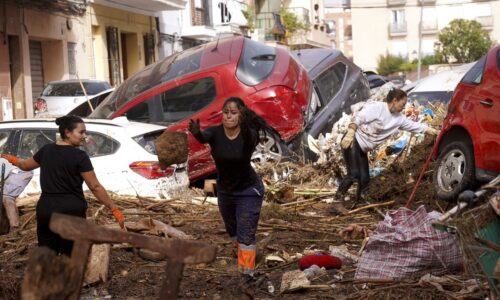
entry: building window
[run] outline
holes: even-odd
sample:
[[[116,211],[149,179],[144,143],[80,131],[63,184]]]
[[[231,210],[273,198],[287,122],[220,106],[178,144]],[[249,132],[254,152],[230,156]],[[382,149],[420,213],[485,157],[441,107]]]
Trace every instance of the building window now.
[[[68,57],[69,77],[70,78],[76,78],[76,72],[77,74],[76,65],[76,49],[77,43],[69,42],[67,44]]]
[[[194,0],[195,8],[202,9],[204,8],[203,1],[204,0]]]
[[[391,13],[391,22],[395,24],[404,24],[406,21],[405,15],[405,11],[403,10],[393,10]]]

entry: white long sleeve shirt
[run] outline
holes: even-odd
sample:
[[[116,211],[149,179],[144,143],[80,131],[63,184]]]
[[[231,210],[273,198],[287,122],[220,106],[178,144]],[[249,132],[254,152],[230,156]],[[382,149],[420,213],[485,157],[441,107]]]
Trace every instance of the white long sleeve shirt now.
[[[389,111],[388,102],[367,102],[364,106],[354,117],[353,121],[357,126],[355,136],[361,149],[366,153],[374,148],[399,130],[399,129],[416,133],[421,133],[427,131],[427,125],[412,121],[408,119],[402,114],[400,112],[392,113]]]

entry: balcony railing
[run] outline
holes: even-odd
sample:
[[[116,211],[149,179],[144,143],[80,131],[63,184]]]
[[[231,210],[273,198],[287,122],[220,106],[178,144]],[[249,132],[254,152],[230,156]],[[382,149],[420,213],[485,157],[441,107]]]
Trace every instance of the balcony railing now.
[[[491,16],[484,16],[476,17],[475,20],[481,24],[484,29],[491,30],[493,29],[494,21],[493,16],[489,15]]]
[[[287,8],[286,10],[293,13],[297,16],[298,21],[299,21],[308,25],[310,24],[309,10],[305,8],[301,7],[289,7],[291,8]]]
[[[399,6],[404,5],[406,4],[406,0],[387,0],[387,5],[390,6]]]
[[[256,28],[270,29],[272,28],[274,24],[274,20],[273,13],[269,12],[263,12],[265,13],[260,13],[256,15]]]
[[[392,36],[399,36],[406,35],[407,33],[407,23],[405,22],[401,22],[397,23],[393,23],[389,24],[389,35]]]
[[[422,33],[425,34],[433,34],[437,32],[438,30],[438,24],[437,20],[432,20],[428,21],[423,21],[422,26]]]

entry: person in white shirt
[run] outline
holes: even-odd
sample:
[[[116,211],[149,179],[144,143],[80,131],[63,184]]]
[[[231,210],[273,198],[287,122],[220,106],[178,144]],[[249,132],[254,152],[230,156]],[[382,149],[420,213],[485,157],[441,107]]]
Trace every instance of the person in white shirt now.
[[[403,130],[416,133],[424,133],[438,135],[439,131],[420,123],[409,120],[401,113],[406,105],[407,97],[407,93],[399,89],[392,89],[388,94],[386,98],[386,102],[372,102],[366,103],[362,109],[354,116],[352,123],[350,123],[347,132],[341,141],[341,146],[347,167],[348,175],[341,180],[336,196],[337,199],[342,199],[349,188],[356,180],[358,183],[356,198],[356,203],[361,200],[362,194],[368,185],[369,181],[369,167],[367,153],[383,142],[399,130]]]
[[[5,167],[2,199],[5,210],[6,216],[9,222],[10,228],[12,230],[16,230],[19,226],[19,214],[18,209],[16,205],[16,199],[23,191],[33,177],[33,171],[24,171],[20,169],[13,165],[4,158],[0,158],[0,168],[3,164]]]

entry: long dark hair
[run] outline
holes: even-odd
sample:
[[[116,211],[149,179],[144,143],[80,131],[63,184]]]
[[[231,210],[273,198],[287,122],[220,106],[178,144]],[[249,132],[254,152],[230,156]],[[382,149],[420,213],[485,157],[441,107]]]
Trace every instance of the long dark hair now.
[[[230,103],[235,103],[240,113],[239,122],[241,132],[244,143],[244,147],[246,152],[253,152],[260,141],[260,136],[272,136],[278,139],[280,139],[279,135],[274,128],[271,127],[263,118],[258,115],[252,110],[246,106],[242,99],[237,97],[231,97],[226,99],[223,106],[223,110]]]
[[[55,122],[59,127],[59,132],[62,139],[66,139],[67,138],[65,130],[71,131],[75,129],[78,125],[80,123],[84,123],[84,122],[80,117],[72,115],[65,115],[67,116],[63,116],[56,119]]]

